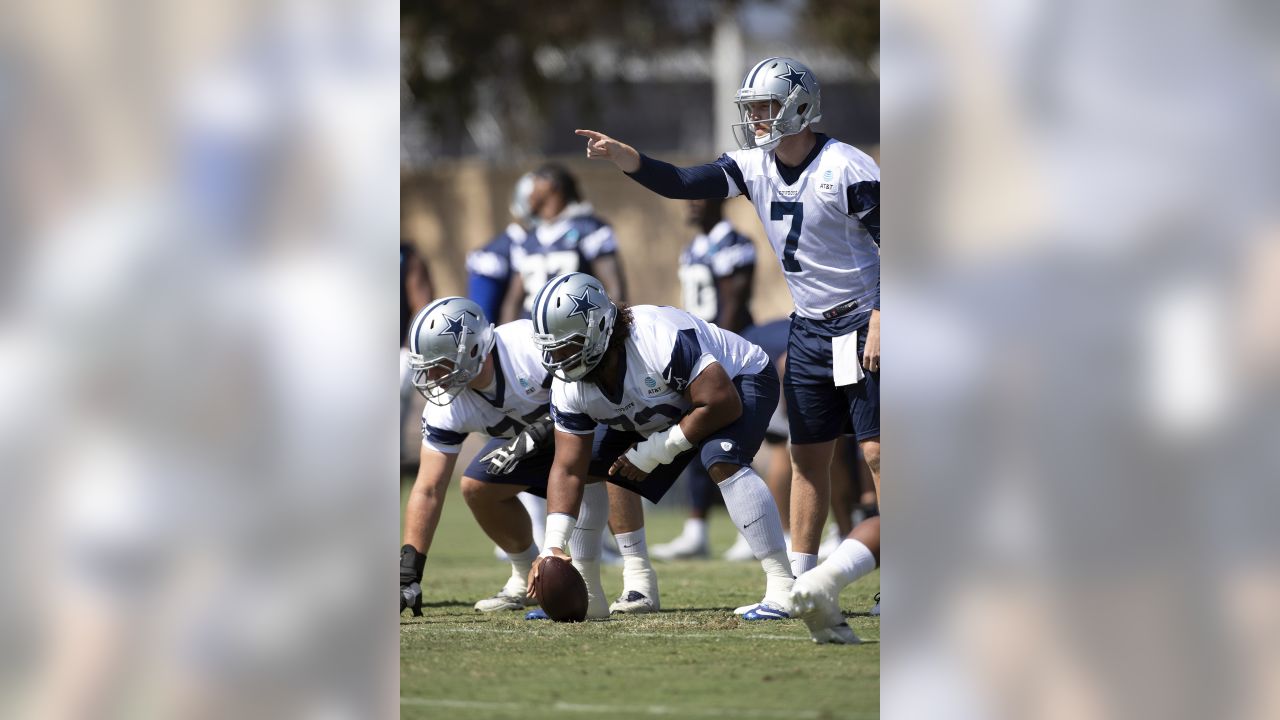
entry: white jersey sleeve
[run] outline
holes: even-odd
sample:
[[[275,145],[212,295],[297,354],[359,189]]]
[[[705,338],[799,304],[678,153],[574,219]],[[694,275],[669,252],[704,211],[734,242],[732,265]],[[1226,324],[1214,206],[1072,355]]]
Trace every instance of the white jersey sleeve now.
[[[449,454],[456,454],[460,452],[463,443],[469,433],[462,429],[463,423],[458,411],[463,409],[460,405],[456,408],[454,402],[442,407],[428,402],[423,413],[422,423],[423,445],[439,452]]]
[[[597,423],[586,411],[582,396],[582,386],[578,383],[567,383],[557,378],[553,380],[551,391],[551,415],[556,429],[563,432],[581,435],[594,433]]]

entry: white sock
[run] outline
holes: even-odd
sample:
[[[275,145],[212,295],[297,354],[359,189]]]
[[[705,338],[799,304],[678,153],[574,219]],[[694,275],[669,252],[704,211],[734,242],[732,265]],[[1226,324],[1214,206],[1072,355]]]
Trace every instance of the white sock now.
[[[547,504],[545,499],[527,492],[520,492],[517,497],[531,517],[532,533],[535,544],[541,546],[544,540],[545,532],[545,524],[547,513]]]
[[[778,605],[785,607],[787,599],[795,581],[788,562],[785,551],[779,551],[761,560],[761,564],[766,574],[766,591],[764,599]]]
[[[602,553],[603,535],[609,516],[609,505],[608,494],[603,482],[585,485],[583,498],[573,532],[570,537],[567,549],[573,560],[598,561]]]
[[[624,592],[635,590],[652,599],[656,592],[656,576],[649,559],[644,527],[634,531],[616,534],[615,537],[623,563]]]
[[[790,562],[793,575],[797,578],[816,567],[818,563],[818,559],[816,554],[802,553],[791,552],[790,555]]]
[[[707,527],[706,520],[701,518],[686,518],[681,535],[700,544],[706,543],[707,539]]]
[[[598,559],[586,560],[574,557],[572,563],[582,576],[587,587],[588,595],[588,608],[587,613],[588,617],[597,619],[607,617],[609,613],[608,605],[602,583],[600,563]]]
[[[512,575],[507,584],[510,587],[514,587],[518,581],[522,593],[527,584],[527,580],[533,563],[539,552],[538,544],[534,543],[525,550],[518,553],[507,553],[513,568]]]
[[[814,571],[819,575],[815,579],[834,584],[841,589],[869,573],[876,568],[876,561],[870,550],[858,540],[849,538],[844,540],[832,555]]]
[[[755,557],[760,561],[780,551],[785,553],[786,546],[778,509],[764,481],[749,467],[745,467],[719,484],[729,515],[749,544]]]

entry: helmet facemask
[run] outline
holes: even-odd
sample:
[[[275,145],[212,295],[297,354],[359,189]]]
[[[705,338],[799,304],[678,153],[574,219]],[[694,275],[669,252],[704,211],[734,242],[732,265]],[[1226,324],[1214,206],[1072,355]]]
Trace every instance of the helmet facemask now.
[[[558,338],[551,334],[534,333],[533,340],[542,354],[541,363],[558,378],[566,382],[579,382],[600,363],[606,353],[613,329],[606,312],[591,310],[587,317],[587,333],[577,332]],[[576,346],[578,351],[570,353],[564,351]]]
[[[811,107],[806,106],[802,116],[799,106],[808,104],[801,102],[802,86],[797,86],[785,97],[775,94],[748,89],[739,90],[734,102],[738,105],[742,121],[731,126],[739,148],[744,150],[758,148],[767,150],[772,148],[785,136],[798,133],[818,118],[807,118]],[[752,119],[751,105],[759,103],[769,103],[771,112],[773,102],[779,102],[779,110],[766,118]],[[769,128],[767,135],[757,136],[756,125],[767,124]]]
[[[412,373],[411,380],[414,387],[432,404],[443,406],[452,402],[479,373],[484,360],[478,344],[472,346],[470,358],[465,345],[459,345],[453,357],[441,356],[429,360],[421,355],[410,353],[408,361],[409,367]]]
[[[457,397],[480,372],[480,363],[466,363],[466,346],[458,346],[457,354],[452,357],[442,356],[429,360],[419,355],[408,355],[408,366],[412,373],[411,381],[413,385],[431,405],[447,405]],[[471,351],[479,351],[479,346],[474,346]]]

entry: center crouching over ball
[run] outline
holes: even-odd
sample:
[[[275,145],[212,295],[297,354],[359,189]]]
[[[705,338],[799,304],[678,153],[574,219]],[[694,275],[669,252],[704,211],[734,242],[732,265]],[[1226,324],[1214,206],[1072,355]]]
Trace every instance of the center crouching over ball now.
[[[561,557],[550,556],[543,559],[534,582],[534,594],[549,619],[558,622],[585,622],[588,606],[588,592],[584,579],[571,562]]]

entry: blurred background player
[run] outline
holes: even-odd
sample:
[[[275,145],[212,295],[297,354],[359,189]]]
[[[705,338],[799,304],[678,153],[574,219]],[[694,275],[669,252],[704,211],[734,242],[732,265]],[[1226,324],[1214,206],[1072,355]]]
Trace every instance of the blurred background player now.
[[[680,255],[679,275],[683,308],[689,313],[737,334],[762,347],[775,363],[785,351],[787,321],[783,320],[756,327],[750,310],[756,258],[755,248],[750,238],[738,232],[723,215],[724,198],[694,199],[688,202],[688,222],[698,233]],[[690,512],[681,532],[676,538],[653,549],[653,556],[660,559],[705,558],[710,554],[707,516],[719,493],[701,461],[689,463],[683,476],[689,489]],[[773,449],[765,479],[782,514],[785,533],[788,525],[787,510],[789,503],[790,461],[787,455],[785,421],[780,407],[766,439]],[[753,560],[746,537],[740,534],[737,541],[725,554],[725,560]]]
[[[488,318],[500,318],[504,298],[513,276],[511,261],[511,246],[514,239],[524,240],[530,231],[536,227],[538,220],[532,213],[529,200],[534,187],[534,175],[530,172],[521,176],[514,186],[509,210],[513,220],[495,237],[484,246],[469,253],[466,260],[468,276],[467,297],[478,304]],[[519,493],[518,498],[529,514],[535,542],[540,544],[543,536],[546,511],[545,499],[531,493]],[[504,561],[508,559],[501,547],[495,545],[495,557]]]
[[[519,317],[528,318],[534,295],[553,277],[572,272],[585,272],[597,277],[613,296],[625,300],[627,293],[615,235],[609,223],[595,214],[592,206],[582,198],[576,178],[562,165],[548,162],[533,172],[527,200],[532,232],[510,238],[510,256],[512,275],[504,302],[501,318],[504,322]]]
[[[753,203],[781,264],[794,301],[784,391],[787,402],[793,466],[791,509],[793,549],[792,570],[798,577],[814,567],[830,502],[830,475],[835,439],[842,434],[854,433],[879,491],[879,344],[880,324],[879,233],[879,168],[869,156],[852,146],[815,133],[810,126],[821,119],[821,95],[817,78],[807,65],[789,57],[769,57],[750,67],[735,97],[742,119],[732,126],[739,148],[704,166],[681,168],[641,155],[635,148],[593,130],[576,131],[587,139],[587,158],[609,160],[643,186],[666,197],[683,199],[744,196]],[[865,557],[873,554],[862,542]]]
[[[418,464],[417,418],[421,415],[423,400],[413,391],[408,365],[408,332],[411,319],[433,299],[434,293],[428,265],[411,240],[402,237],[400,244],[400,400],[401,435],[400,441],[401,475],[416,475]]]
[[[510,255],[512,274],[501,316],[505,321],[519,317],[528,318],[534,295],[553,277],[573,272],[586,272],[599,279],[611,296],[621,302],[627,301],[627,289],[616,238],[611,225],[595,213],[592,205],[583,198],[577,178],[559,163],[545,163],[533,172],[527,198],[532,231],[522,237],[511,236]],[[644,509],[640,497],[610,484],[607,489],[610,502],[610,527],[614,537],[640,538],[632,548],[617,548],[624,565],[629,562],[635,565],[632,574],[652,571],[647,543],[644,538]],[[631,611],[643,611],[643,604],[636,604]]]
[[[502,306],[513,276],[511,249],[513,239],[518,238],[521,243],[536,226],[538,220],[532,213],[529,201],[534,185],[534,173],[526,173],[518,179],[513,189],[509,210],[513,220],[500,233],[483,246],[467,254],[466,263],[468,276],[467,297],[477,303],[490,319],[502,320]]]
[[[750,467],[780,396],[776,369],[762,349],[683,311],[671,307],[614,305],[597,279],[580,272],[557,277],[539,292],[533,308],[535,336],[544,363],[553,373],[551,413],[555,424],[555,459],[548,482],[548,517],[545,554],[561,555],[582,526],[576,513],[587,486],[604,481],[629,488],[657,503],[689,463],[698,457],[718,484],[731,517],[746,533],[766,575],[766,595],[744,617],[752,621],[788,618],[784,606],[793,582],[778,510],[764,482]]]

